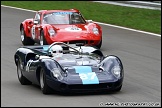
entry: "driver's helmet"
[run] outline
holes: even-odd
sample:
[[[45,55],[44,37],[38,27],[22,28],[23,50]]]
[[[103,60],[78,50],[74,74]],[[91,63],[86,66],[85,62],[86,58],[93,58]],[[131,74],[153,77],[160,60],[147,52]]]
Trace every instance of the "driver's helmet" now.
[[[63,53],[63,48],[59,45],[54,45],[53,47],[52,45],[51,51],[52,49],[51,53],[53,57],[62,57]]]
[[[79,18],[79,15],[77,15],[73,18],[75,18],[75,20],[79,20],[80,16]]]

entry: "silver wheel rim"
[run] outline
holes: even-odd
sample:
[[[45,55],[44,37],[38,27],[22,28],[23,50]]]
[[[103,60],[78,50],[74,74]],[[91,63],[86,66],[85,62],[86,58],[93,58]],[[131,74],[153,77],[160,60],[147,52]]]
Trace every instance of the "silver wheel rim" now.
[[[41,72],[40,75],[40,84],[41,88],[44,88],[44,83],[43,72]]]
[[[22,28],[21,32],[20,37],[21,35],[21,41],[24,41],[24,32]]]
[[[18,75],[19,80],[22,76],[22,75],[20,67],[20,63],[18,66],[18,71],[17,69]]]

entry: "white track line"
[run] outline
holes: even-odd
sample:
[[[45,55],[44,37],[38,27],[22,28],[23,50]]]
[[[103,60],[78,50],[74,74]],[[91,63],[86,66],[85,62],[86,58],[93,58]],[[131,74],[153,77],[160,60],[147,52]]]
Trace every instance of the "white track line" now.
[[[108,26],[119,28],[133,31],[143,33],[152,35],[160,37],[162,36],[159,34],[157,34],[149,32],[142,31],[133,29],[120,26],[113,25],[99,22],[96,22],[96,23]],[[10,8],[17,9],[31,12],[35,12],[37,11],[25,9],[14,7],[2,5],[0,6]]]
[[[124,27],[120,26],[113,25],[109,24],[102,23],[100,22],[96,22],[96,23],[105,25],[118,28],[129,30],[138,32],[148,34],[157,36],[161,37],[161,35],[149,32],[143,31],[138,30]]]
[[[134,2],[139,3],[148,4],[159,5],[160,7],[161,3],[151,2],[139,1],[126,1],[129,2]]]
[[[111,1],[92,1],[95,2],[104,3],[116,5],[123,6],[131,7],[138,8],[152,9],[157,10],[161,10],[161,8],[157,7],[146,6],[142,5],[134,4],[129,4],[128,2],[132,2],[134,1],[128,1],[126,2],[128,3],[122,3]],[[143,3],[139,2],[137,3],[141,3],[141,4]],[[137,1],[136,0],[136,2],[137,2]],[[147,4],[148,4],[148,3],[147,2]],[[160,5],[161,5],[161,4],[160,3]]]
[[[37,11],[26,9],[14,7],[10,6],[2,5],[0,6],[10,8],[21,10],[32,12],[36,12]]]

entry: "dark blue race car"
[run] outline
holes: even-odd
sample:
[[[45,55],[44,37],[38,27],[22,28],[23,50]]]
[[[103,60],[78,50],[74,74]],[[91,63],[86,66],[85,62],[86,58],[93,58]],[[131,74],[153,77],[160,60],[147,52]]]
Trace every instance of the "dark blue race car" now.
[[[34,46],[23,46],[17,49],[17,50],[14,56],[15,63],[17,67],[17,72],[18,78],[20,82],[22,85],[35,84],[39,85],[43,93],[43,94],[47,94],[51,92],[51,90],[55,91],[59,91],[64,93],[67,92],[78,93],[82,92],[111,91],[119,91],[121,90],[124,77],[124,71],[123,66],[121,61],[118,57],[114,55],[104,56],[100,49],[90,46],[85,46],[81,43],[76,44],[75,46],[61,42],[56,42],[50,45]],[[60,45],[63,49],[63,56],[58,60],[53,59],[51,55],[51,47],[56,44]]]

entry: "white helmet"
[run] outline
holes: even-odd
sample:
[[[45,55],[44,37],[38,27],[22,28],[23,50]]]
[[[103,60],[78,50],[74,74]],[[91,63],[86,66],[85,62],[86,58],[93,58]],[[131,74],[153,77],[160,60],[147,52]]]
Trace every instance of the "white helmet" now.
[[[56,45],[52,46],[51,50],[52,49],[51,53],[53,57],[62,57],[63,53],[63,48],[59,45]]]

